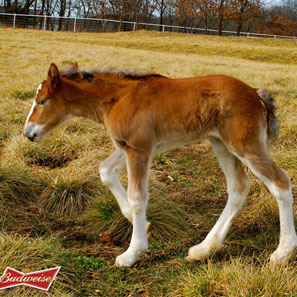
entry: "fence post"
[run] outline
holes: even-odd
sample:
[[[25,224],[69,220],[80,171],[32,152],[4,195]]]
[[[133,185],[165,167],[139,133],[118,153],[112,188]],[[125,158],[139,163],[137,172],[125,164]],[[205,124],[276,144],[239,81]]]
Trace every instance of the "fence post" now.
[[[44,17],[44,30],[46,30],[46,14]]]
[[[16,26],[16,14],[14,14],[13,27],[14,29]]]
[[[74,24],[74,32],[76,32],[76,27],[77,21],[77,17],[75,17]]]
[[[133,31],[136,31],[136,22],[134,22],[133,25]]]
[[[165,32],[165,25],[163,25],[162,28],[162,32]]]

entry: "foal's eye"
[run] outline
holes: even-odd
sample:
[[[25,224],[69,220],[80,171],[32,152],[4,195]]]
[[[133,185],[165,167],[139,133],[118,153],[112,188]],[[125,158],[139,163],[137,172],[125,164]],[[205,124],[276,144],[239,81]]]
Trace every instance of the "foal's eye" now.
[[[39,101],[38,100],[38,105],[42,106],[43,104],[44,106],[45,101],[41,101],[43,100]]]

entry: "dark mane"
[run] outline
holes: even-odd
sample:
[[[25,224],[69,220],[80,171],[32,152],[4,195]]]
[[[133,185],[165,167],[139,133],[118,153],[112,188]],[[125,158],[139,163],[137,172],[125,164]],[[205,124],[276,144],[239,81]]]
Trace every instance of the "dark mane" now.
[[[86,71],[74,68],[68,67],[70,68],[61,68],[60,70],[60,74],[64,77],[66,77],[70,79],[75,79],[79,78],[83,80],[85,80],[89,82],[92,82],[95,76],[101,74],[113,75],[115,76],[124,77],[133,80],[145,80],[150,78],[159,77],[166,77],[164,76],[159,74],[147,72],[142,72],[135,70],[120,70],[108,67],[101,70],[97,68],[94,68],[90,71]]]
[[[152,73],[148,73],[150,74],[145,74],[137,75],[127,74],[123,76],[126,78],[128,78],[134,80],[145,80],[150,78],[161,77],[165,77],[165,76],[158,74]]]
[[[114,68],[106,67],[108,68],[104,68],[101,72],[100,70],[99,73],[103,73],[115,75],[135,80],[143,80],[154,77],[166,77],[164,76],[159,74],[148,72],[143,72],[136,70],[119,70]]]
[[[94,77],[94,73],[90,72],[85,72],[87,71],[77,69],[75,68],[70,67],[68,68],[61,68],[60,70],[60,74],[64,77],[66,77],[70,79],[77,79],[77,78],[88,81],[89,82],[93,81]]]

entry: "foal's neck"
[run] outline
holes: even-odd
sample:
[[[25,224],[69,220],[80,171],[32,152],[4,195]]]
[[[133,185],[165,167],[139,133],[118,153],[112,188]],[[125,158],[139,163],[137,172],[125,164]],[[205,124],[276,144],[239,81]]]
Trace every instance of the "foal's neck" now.
[[[84,82],[70,82],[67,89],[71,92],[71,99],[69,102],[69,110],[72,115],[87,118],[99,123],[103,123],[105,117],[109,112],[113,106],[120,98],[128,87],[130,87],[128,83],[110,81],[99,78],[90,83]]]

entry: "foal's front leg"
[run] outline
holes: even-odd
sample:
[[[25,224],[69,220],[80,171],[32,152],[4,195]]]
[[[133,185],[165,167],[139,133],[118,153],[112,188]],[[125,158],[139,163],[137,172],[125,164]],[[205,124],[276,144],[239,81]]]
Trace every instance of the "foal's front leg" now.
[[[132,223],[132,213],[127,198],[127,193],[120,181],[119,176],[122,170],[126,165],[126,161],[125,152],[120,149],[116,149],[109,157],[100,164],[100,176],[102,181],[109,189],[112,192],[116,199],[123,215]]]
[[[109,157],[100,164],[100,174],[102,182],[106,185],[113,194],[117,201],[123,215],[133,224],[132,217],[132,213],[127,197],[127,193],[125,189],[122,185],[119,177],[121,172],[126,166],[126,159],[125,152],[120,149],[116,149]],[[150,226],[150,222],[146,221],[146,229],[148,230]]]
[[[146,209],[148,201],[148,173],[151,161],[151,154],[145,152],[141,152],[131,148],[126,150],[128,174],[128,199],[132,213],[133,227],[133,232],[129,248],[122,254],[117,257],[116,261],[116,265],[130,267],[136,262],[140,254],[148,248],[147,232],[146,227]]]

